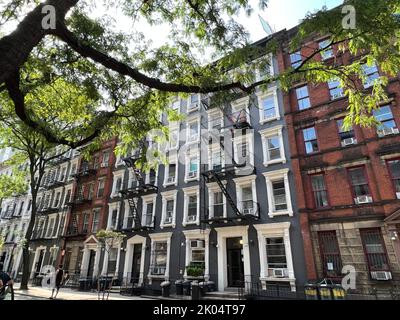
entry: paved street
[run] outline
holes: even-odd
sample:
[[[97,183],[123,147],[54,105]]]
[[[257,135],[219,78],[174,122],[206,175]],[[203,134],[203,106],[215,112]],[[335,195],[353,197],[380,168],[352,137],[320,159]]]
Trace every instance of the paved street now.
[[[15,290],[15,300],[48,300],[51,295],[51,291],[46,288],[36,287],[32,287],[27,290],[19,290],[19,285],[14,286],[18,289]],[[61,289],[57,297],[57,300],[99,300],[98,294],[95,292],[80,292],[75,290],[65,289]],[[128,297],[122,296],[117,293],[111,293],[108,300],[151,300],[146,298],[136,297]],[[101,294],[100,300],[102,296]]]

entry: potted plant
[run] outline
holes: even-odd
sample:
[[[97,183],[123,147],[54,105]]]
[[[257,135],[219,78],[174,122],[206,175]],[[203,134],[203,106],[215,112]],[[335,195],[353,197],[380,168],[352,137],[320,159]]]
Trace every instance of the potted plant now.
[[[190,265],[186,267],[187,276],[192,277],[202,277],[204,274],[204,269],[205,271],[204,264],[200,264],[192,263]]]

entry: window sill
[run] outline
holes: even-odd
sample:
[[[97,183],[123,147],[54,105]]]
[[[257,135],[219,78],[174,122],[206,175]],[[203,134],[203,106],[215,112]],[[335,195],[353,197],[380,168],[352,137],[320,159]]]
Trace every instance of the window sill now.
[[[177,186],[178,184],[176,180],[175,182],[169,183],[164,183],[163,186],[165,188],[171,186]]]
[[[198,176],[194,178],[185,178],[184,181],[186,183],[195,181],[199,181],[199,177]]]
[[[273,121],[280,120],[280,116],[277,116],[273,117],[265,119],[260,120],[260,125],[264,125],[265,124]]]
[[[174,223],[172,224],[166,224],[160,225],[160,227],[161,229],[166,228],[175,228],[176,226],[176,224]]]
[[[192,225],[198,225],[199,223],[199,221],[189,221],[191,222],[185,221],[187,222],[183,222],[182,224],[184,227]]]
[[[296,278],[285,277],[285,278],[268,277],[259,277],[260,281],[265,281],[269,282],[267,281],[282,282],[295,282],[296,280]]]
[[[269,212],[268,215],[271,219],[272,218],[279,216],[283,216],[287,215],[289,216],[293,216],[293,211],[287,210],[283,211]]]
[[[271,161],[265,162],[264,161],[264,166],[267,167],[271,165],[282,163],[286,163],[286,159],[284,157],[283,159],[279,159]]]

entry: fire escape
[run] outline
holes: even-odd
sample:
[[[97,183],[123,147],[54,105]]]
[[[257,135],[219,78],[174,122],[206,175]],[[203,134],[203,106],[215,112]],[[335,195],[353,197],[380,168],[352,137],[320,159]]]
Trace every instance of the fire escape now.
[[[155,219],[153,215],[147,215],[142,216],[138,209],[137,202],[140,197],[145,195],[157,193],[159,188],[155,184],[155,180],[150,176],[149,183],[146,183],[145,177],[143,172],[136,165],[139,158],[134,156],[132,157],[124,158],[122,159],[127,167],[132,171],[135,178],[137,182],[137,186],[128,186],[128,188],[119,192],[125,200],[126,199],[129,205],[133,220],[134,224],[132,231],[140,231],[153,230],[155,226]]]
[[[234,144],[234,138],[239,140],[246,137],[247,130],[253,129],[250,123],[250,114],[244,109],[227,116],[229,123],[227,126],[218,128],[218,135],[212,135],[209,140],[209,146],[217,140],[220,148],[220,153],[232,161],[228,164],[222,165],[222,157],[220,165],[211,164],[212,169],[201,173],[203,178],[201,182],[203,193],[204,214],[201,220],[202,223],[211,225],[215,223],[238,222],[243,220],[248,221],[257,221],[260,216],[259,203],[251,203],[252,210],[238,207],[239,199],[235,202],[223,181],[228,179],[237,177],[237,171],[250,165],[247,158],[243,162],[239,163],[235,160],[235,156],[226,149],[225,142]],[[209,208],[206,204],[207,191],[206,183],[216,182],[227,202],[234,214],[234,216],[210,217]],[[255,173],[255,166],[249,171],[241,171],[241,176],[251,175]],[[234,137],[234,132],[240,132],[239,136]],[[221,132],[230,133],[224,137]],[[203,105],[208,105],[203,102]],[[247,152],[249,152],[247,147]]]

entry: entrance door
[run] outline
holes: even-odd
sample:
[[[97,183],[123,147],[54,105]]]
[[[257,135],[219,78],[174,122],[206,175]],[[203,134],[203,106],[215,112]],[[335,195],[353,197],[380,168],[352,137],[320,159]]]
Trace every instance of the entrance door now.
[[[134,249],[132,265],[131,283],[138,283],[140,278],[141,257],[142,253],[142,244],[136,244],[134,245]]]
[[[90,250],[89,260],[88,267],[88,271],[87,276],[88,278],[92,278],[93,276],[94,267],[94,263],[96,252],[95,250]]]
[[[227,263],[228,285],[230,287],[244,287],[244,272],[243,253],[243,249],[241,241],[241,238],[227,238]]]

